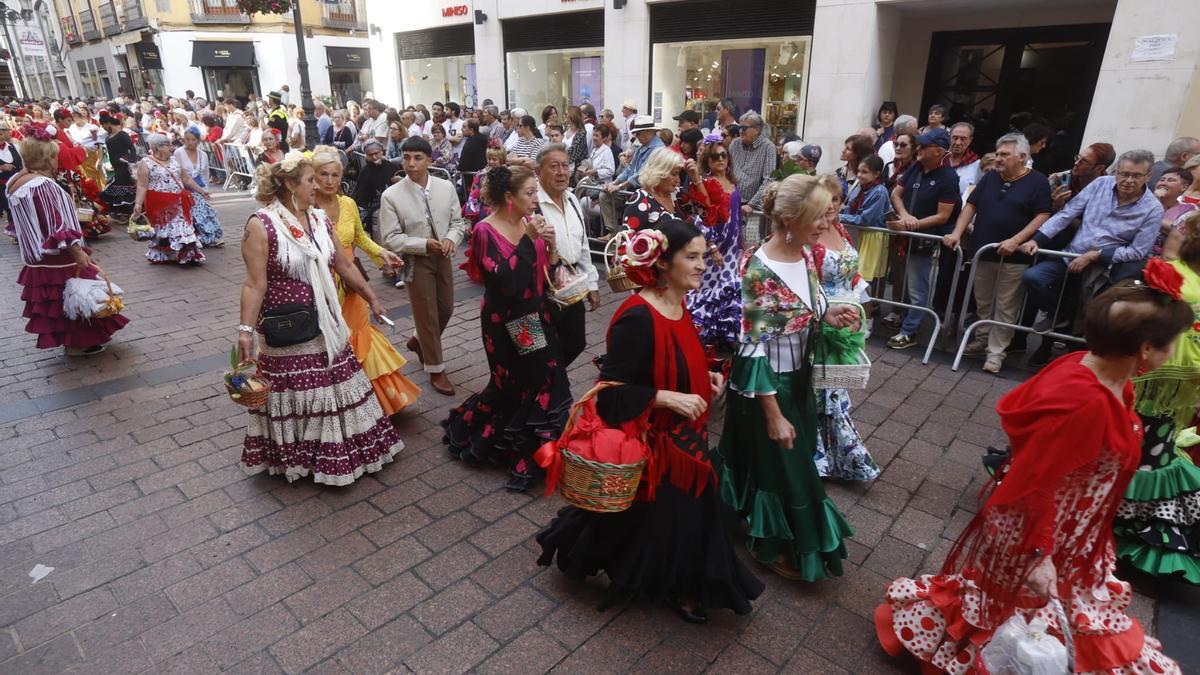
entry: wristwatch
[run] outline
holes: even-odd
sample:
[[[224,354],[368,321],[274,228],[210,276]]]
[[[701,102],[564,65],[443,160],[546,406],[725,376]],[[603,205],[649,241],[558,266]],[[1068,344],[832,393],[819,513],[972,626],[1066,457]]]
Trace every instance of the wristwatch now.
[[[255,329],[251,326],[245,324],[237,325],[237,330],[240,332],[252,334],[255,332]]]

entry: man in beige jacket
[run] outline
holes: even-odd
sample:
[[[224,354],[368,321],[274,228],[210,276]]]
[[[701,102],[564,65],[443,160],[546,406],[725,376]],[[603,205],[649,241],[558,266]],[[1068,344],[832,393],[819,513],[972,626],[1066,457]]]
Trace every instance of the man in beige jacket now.
[[[467,223],[463,218],[455,189],[449,181],[428,174],[432,151],[430,143],[421,137],[409,137],[401,146],[405,178],[385,190],[381,195],[380,220],[382,246],[407,259],[410,301],[416,334],[408,340],[407,347],[416,354],[430,377],[430,382],[435,391],[449,397],[456,391],[445,373],[441,337],[452,315],[454,299],[452,256],[466,234]]]

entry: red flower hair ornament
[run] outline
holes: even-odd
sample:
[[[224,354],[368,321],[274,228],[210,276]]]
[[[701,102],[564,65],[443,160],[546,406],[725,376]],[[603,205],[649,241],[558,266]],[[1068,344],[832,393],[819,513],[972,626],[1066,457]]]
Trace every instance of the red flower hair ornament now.
[[[1144,283],[1148,286],[1169,296],[1175,300],[1181,300],[1181,291],[1184,279],[1180,272],[1171,265],[1159,258],[1151,258],[1144,267],[1142,274]]]
[[[20,132],[23,138],[32,138],[41,142],[48,142],[56,140],[56,131],[49,125],[44,122],[31,122],[24,125],[20,128]]]
[[[669,245],[667,238],[660,230],[644,229],[633,233],[624,232],[619,235],[626,238],[618,245],[617,260],[628,277],[640,286],[652,286],[656,279],[654,265]]]

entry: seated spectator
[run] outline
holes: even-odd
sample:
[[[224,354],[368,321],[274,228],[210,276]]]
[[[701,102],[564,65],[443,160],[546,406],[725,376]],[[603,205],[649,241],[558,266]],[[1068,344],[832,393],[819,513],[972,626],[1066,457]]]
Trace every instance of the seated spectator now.
[[[505,143],[509,165],[518,164],[524,165],[532,169],[535,164],[535,159],[542,146],[547,142],[537,127],[536,119],[527,114],[520,116],[517,132],[510,137],[511,144]],[[521,110],[516,108],[514,114]]]
[[[1062,286],[1068,274],[1090,273],[1084,283],[1092,286],[1095,276],[1102,276],[1108,285],[1135,276],[1150,253],[1161,226],[1164,209],[1147,185],[1154,154],[1144,150],[1132,150],[1121,154],[1115,175],[1097,178],[1041,226],[1030,241],[1024,243],[1020,250],[1031,256],[1041,247],[1048,247],[1054,238],[1076,218],[1082,218],[1081,226],[1064,250],[1079,256],[1069,261],[1058,258],[1042,260],[1025,271],[1022,278],[1034,307],[1052,317],[1055,313]],[[1051,340],[1045,340],[1030,360],[1032,366],[1049,360]]]
[[[618,201],[614,193],[625,190],[636,190],[642,187],[640,180],[640,174],[647,160],[654,151],[665,146],[657,132],[659,128],[650,115],[636,115],[631,122],[629,130],[633,138],[639,143],[629,162],[617,175],[613,181],[604,186],[604,193],[600,199],[601,207],[606,229],[609,233],[615,233],[617,229],[616,210],[623,209],[625,202],[622,198]]]
[[[1194,204],[1200,206],[1200,155],[1196,155],[1187,161],[1182,168],[1190,173],[1192,180],[1190,187],[1180,198],[1181,202]]]
[[[457,160],[443,124],[432,124],[431,129],[431,137],[430,142],[432,149],[431,166],[448,171],[455,171],[457,164]]]
[[[988,244],[998,244],[996,252],[982,254],[975,271],[974,296],[979,316],[1010,324],[1016,321],[1021,310],[1022,292],[1021,278],[1032,259],[1017,253],[1019,247],[1031,238],[1051,215],[1051,200],[1048,180],[1044,175],[1025,166],[1029,150],[1027,140],[1019,133],[1009,133],[997,140],[995,153],[999,170],[984,174],[970,194],[957,222],[954,232],[944,238],[944,245],[954,248],[959,246],[969,226],[974,225],[969,239],[971,255]],[[990,373],[999,373],[1014,332],[1009,327],[984,325],[977,329],[974,341],[967,345],[964,355],[987,356],[983,369]]]
[[[1172,167],[1165,170],[1156,184],[1154,193],[1164,210],[1161,230],[1153,245],[1152,256],[1163,256],[1163,247],[1172,230],[1179,228],[1186,216],[1200,207],[1193,203],[1181,201],[1180,197],[1192,186],[1193,180],[1191,173],[1180,167]]]
[[[1074,195],[1078,194],[1092,181],[1106,174],[1108,168],[1116,159],[1115,149],[1109,143],[1093,143],[1085,148],[1075,157],[1072,169],[1049,175],[1054,212],[1060,211]]]
[[[1200,155],[1200,139],[1193,137],[1180,137],[1175,139],[1168,145],[1163,159],[1158,161],[1153,165],[1149,182],[1150,186],[1157,186],[1159,179],[1168,168],[1182,168],[1193,157]]]
[[[891,196],[892,205],[898,216],[895,220],[888,221],[888,228],[896,231],[943,235],[948,234],[957,220],[961,207],[961,199],[958,189],[957,174],[943,161],[950,148],[950,137],[943,128],[916,137],[917,152],[916,161],[899,181]],[[932,297],[933,260],[939,243],[922,239],[914,239],[909,242],[906,287],[908,304],[928,308]],[[909,309],[904,318],[899,332],[888,341],[888,347],[899,350],[914,346],[926,313],[917,309]]]

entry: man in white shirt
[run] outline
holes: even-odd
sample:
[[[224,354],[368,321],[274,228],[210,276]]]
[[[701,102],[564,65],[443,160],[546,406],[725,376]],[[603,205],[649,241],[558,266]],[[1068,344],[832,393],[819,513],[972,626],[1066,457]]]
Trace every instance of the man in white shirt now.
[[[464,139],[463,129],[464,121],[460,118],[461,109],[458,103],[452,102],[448,102],[445,107],[449,115],[444,124],[446,131],[447,139],[450,141],[454,156],[456,159],[460,158]]]
[[[407,131],[407,137],[421,136],[421,126],[417,123],[416,114],[413,112],[407,110],[401,113],[400,118],[401,123]]]
[[[246,128],[246,124],[243,113],[239,108],[236,99],[228,98],[224,102],[224,129],[221,137],[218,141],[218,144],[225,144],[237,142]]]
[[[510,132],[504,142],[504,148],[507,153],[511,153],[520,139],[520,135],[516,132],[516,128],[520,125],[521,118],[529,114],[524,108],[518,108],[511,109],[509,117],[510,127]]]
[[[447,131],[447,136],[450,135],[445,123],[445,116],[444,107],[441,102],[434,102],[431,106],[431,112],[432,118],[424,123],[422,131],[423,136],[428,140],[432,138],[432,124],[442,124]]]
[[[539,185],[538,192],[539,209],[547,224],[554,229],[555,243],[560,262],[569,267],[573,276],[584,275],[587,287],[587,303],[594,312],[599,306],[598,273],[591,257],[582,205],[569,189],[570,165],[567,147],[561,143],[551,143],[542,148],[536,158]],[[567,307],[560,307],[555,302],[550,303],[551,316],[558,331],[562,346],[564,367],[568,367],[585,349],[587,344],[585,302],[579,301]]]
[[[359,141],[356,145],[360,145],[368,140],[376,140],[386,146],[388,134],[388,125],[386,117],[383,113],[385,108],[381,103],[369,98],[364,104],[364,109],[366,113],[366,118],[358,135]]]
[[[628,148],[630,144],[631,133],[629,127],[637,116],[638,107],[637,102],[633,99],[627,99],[623,104],[622,108],[623,122],[619,125],[620,137],[620,147],[624,149]]]
[[[959,188],[964,204],[971,188],[979,182],[981,161],[977,154],[970,148],[973,140],[974,127],[970,123],[960,122],[953,125],[950,129],[951,146],[947,161],[959,176]]]

